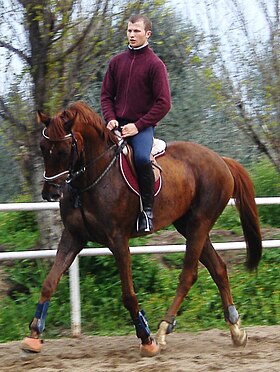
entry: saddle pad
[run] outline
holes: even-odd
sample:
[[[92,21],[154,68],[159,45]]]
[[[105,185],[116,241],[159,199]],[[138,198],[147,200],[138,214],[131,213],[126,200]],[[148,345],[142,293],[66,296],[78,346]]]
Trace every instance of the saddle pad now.
[[[122,153],[121,153],[119,157],[119,160],[121,172],[123,177],[130,189],[140,196],[139,188],[138,183],[133,172],[129,163],[126,156]],[[161,173],[158,178],[155,182],[155,196],[159,193],[162,185],[162,180]]]
[[[166,142],[163,140],[156,138],[154,138],[153,145],[151,153],[155,158],[165,153],[166,147]]]

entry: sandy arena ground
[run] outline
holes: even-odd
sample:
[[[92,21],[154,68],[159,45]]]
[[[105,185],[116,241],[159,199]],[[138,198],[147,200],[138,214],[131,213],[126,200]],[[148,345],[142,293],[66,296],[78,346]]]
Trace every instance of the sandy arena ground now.
[[[250,371],[280,371],[280,326],[270,326],[266,327],[253,327],[247,328],[249,339],[245,348],[237,348],[232,346],[229,332],[215,329],[196,333],[173,333],[167,337],[167,348],[154,358],[142,358],[139,354],[139,343],[136,336],[116,337],[83,336],[79,339],[71,338],[65,338],[57,340],[45,340],[43,351],[39,354],[26,354],[20,350],[20,342],[12,342],[0,345],[0,371],[12,371],[21,372],[25,371],[42,372],[60,371],[83,372],[106,372],[112,371],[121,372],[153,372],[158,371],[162,372],[215,371],[239,372]]]

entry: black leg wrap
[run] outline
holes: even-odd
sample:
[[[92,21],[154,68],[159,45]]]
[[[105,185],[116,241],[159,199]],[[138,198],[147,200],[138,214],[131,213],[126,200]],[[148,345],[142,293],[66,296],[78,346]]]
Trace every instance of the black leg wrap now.
[[[142,310],[138,313],[138,317],[137,321],[134,322],[136,330],[136,334],[138,338],[141,338],[146,337],[146,338],[150,337],[151,332],[150,331],[147,319],[146,319],[144,310]]]
[[[29,326],[30,329],[34,329],[38,334],[41,334],[44,330],[45,326],[45,322],[49,305],[49,301],[45,301],[45,302],[41,304],[39,302],[37,305],[36,311],[34,317]],[[37,322],[36,320],[37,318]]]

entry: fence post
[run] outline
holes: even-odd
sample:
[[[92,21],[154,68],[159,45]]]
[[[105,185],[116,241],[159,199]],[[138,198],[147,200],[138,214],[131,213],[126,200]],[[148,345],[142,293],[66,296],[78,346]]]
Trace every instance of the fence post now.
[[[73,262],[69,269],[70,292],[71,310],[71,323],[72,335],[75,337],[79,337],[81,334],[81,313],[80,294],[79,271],[79,257],[77,256]]]

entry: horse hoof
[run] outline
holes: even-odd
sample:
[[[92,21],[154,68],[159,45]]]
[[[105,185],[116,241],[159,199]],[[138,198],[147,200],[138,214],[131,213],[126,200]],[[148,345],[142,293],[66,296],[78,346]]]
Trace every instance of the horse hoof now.
[[[42,347],[42,340],[38,338],[26,337],[25,337],[21,344],[20,348],[24,351],[29,352],[38,353],[41,351]]]
[[[239,347],[241,346],[245,347],[247,342],[247,335],[245,331],[246,330],[241,329],[240,326],[241,325],[240,320],[234,324],[228,323],[230,330],[232,341],[234,346]]]
[[[158,355],[160,351],[160,347],[158,343],[157,343],[155,339],[152,339],[152,343],[150,344],[141,344],[140,347],[140,355],[143,357],[152,357]]]
[[[170,324],[165,321],[162,321],[159,326],[156,336],[156,339],[159,344],[161,349],[165,349],[166,347],[166,341],[167,329],[169,325]]]
[[[234,335],[232,335],[232,341],[234,346],[237,347],[245,347],[247,343],[247,338],[248,340],[247,334],[244,330],[240,330],[240,334],[239,332],[238,336]]]

